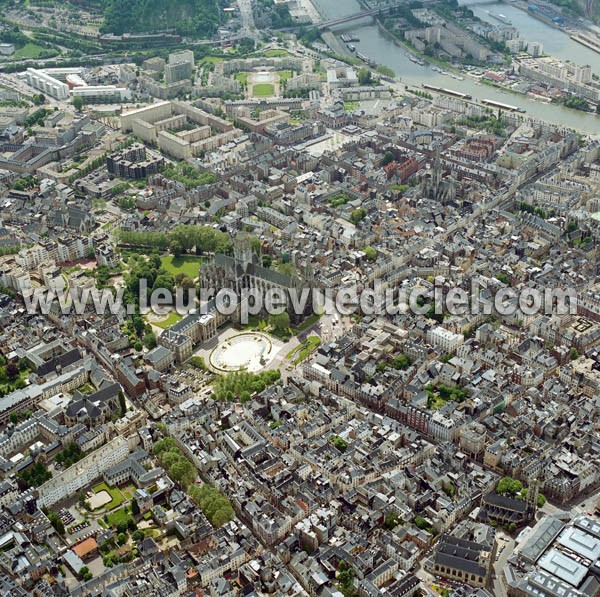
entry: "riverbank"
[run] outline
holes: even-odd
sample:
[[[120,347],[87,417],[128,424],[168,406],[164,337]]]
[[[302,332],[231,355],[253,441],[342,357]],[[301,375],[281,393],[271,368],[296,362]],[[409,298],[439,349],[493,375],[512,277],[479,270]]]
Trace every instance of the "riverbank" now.
[[[528,98],[532,101],[545,105],[551,104],[558,105],[576,114],[589,114],[593,116],[597,116],[593,110],[582,110],[570,107],[561,103],[551,102],[545,97],[516,90],[510,87],[500,85],[482,77],[478,77],[463,69],[442,60],[429,56],[413,47],[387,28],[380,18],[375,17],[375,21],[379,31],[386,37],[392,40],[395,45],[402,49],[424,61],[426,65],[435,65],[447,71],[456,73],[463,77],[467,77],[479,85],[484,85],[496,89],[501,92],[524,98]],[[528,111],[521,108],[524,112]]]
[[[360,39],[354,43],[357,51],[373,60],[378,64],[387,66],[394,70],[404,85],[420,89],[424,83],[442,88],[450,88],[461,93],[470,95],[477,101],[488,99],[498,102],[511,104],[526,111],[528,117],[538,121],[542,121],[574,129],[584,134],[600,134],[600,117],[594,115],[539,101],[529,96],[511,93],[501,88],[486,85],[470,77],[465,77],[461,80],[454,80],[434,70],[429,66],[421,66],[410,60],[408,56],[415,54],[390,35],[386,35],[372,19],[365,19],[335,30],[337,34],[351,33]],[[578,64],[585,63],[580,55],[588,53],[595,56],[591,50],[587,50],[558,30],[548,28],[522,11],[509,5],[496,3],[495,5],[486,4],[484,8],[508,14],[517,28],[526,32],[525,39],[543,39],[545,46],[549,48],[552,54],[563,60],[570,59]],[[361,11],[357,0],[311,0],[324,20],[339,18]],[[482,5],[468,5],[479,12],[484,12]]]
[[[581,36],[584,38],[588,37],[595,38],[594,31],[587,26],[582,27],[581,23],[577,23],[575,27],[554,22],[551,18],[535,10],[529,10],[529,4],[520,0],[512,0],[511,5],[521,10],[531,17],[554,29],[558,30],[567,35],[572,39],[577,42],[600,54],[600,45],[595,47],[577,39],[576,36]],[[576,22],[570,17],[566,17],[566,20]],[[563,14],[556,5],[556,7],[557,13]]]
[[[528,94],[504,87],[482,78],[477,77],[466,71],[442,60],[427,55],[419,51],[399,38],[387,29],[380,19],[376,18],[376,23],[379,29],[383,34],[388,36],[397,46],[405,50],[414,56],[424,61],[427,66],[433,65],[437,66],[447,72],[451,72],[463,77],[468,77],[477,84],[489,86],[505,92],[524,97],[528,97]],[[538,101],[535,97],[531,99]]]
[[[571,39],[584,46],[594,51],[600,55],[600,42],[588,37],[583,34],[579,32],[574,33],[569,35],[570,39]]]
[[[399,47],[405,50],[410,54],[415,57],[422,60],[426,66],[434,65],[448,72],[452,72],[461,76],[469,76],[469,73],[457,67],[452,64],[418,51],[418,50],[393,33],[386,28],[379,18],[375,18],[376,25],[383,35],[388,37],[390,39]],[[472,79],[477,80],[476,77],[471,76]]]

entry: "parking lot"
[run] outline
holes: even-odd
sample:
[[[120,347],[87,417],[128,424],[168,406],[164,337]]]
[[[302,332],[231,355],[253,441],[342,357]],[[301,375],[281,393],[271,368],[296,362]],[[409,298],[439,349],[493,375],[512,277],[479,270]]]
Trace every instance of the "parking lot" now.
[[[88,537],[96,534],[103,529],[83,507],[78,503],[77,499],[73,498],[66,503],[57,512],[63,523],[65,528],[65,540],[71,545],[79,542]]]

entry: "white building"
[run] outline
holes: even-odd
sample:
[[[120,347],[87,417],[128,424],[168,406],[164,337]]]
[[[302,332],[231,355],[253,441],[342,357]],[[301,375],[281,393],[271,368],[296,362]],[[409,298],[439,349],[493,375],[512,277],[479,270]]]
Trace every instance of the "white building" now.
[[[429,329],[427,337],[428,342],[443,349],[446,352],[455,352],[464,342],[464,338],[463,334],[454,333],[439,326]]]
[[[0,54],[9,56],[13,54],[15,52],[15,48],[14,44],[8,43],[0,43]]]
[[[527,43],[527,51],[530,55],[534,57],[540,57],[543,53],[543,44],[538,41],[531,41]]]
[[[444,415],[438,411],[435,411],[430,418],[428,429],[431,436],[439,442],[454,441],[462,425],[452,418]]]
[[[49,507],[66,498],[72,496],[96,480],[107,470],[125,459],[129,453],[128,441],[120,435],[111,441],[90,454],[60,474],[55,476],[38,488],[38,506],[43,507]]]
[[[122,102],[131,100],[131,92],[128,88],[117,87],[113,85],[108,85],[106,86],[79,86],[74,88],[71,92],[73,98],[80,97],[86,102]]]
[[[28,68],[26,72],[26,78],[29,85],[42,92],[56,99],[61,100],[67,99],[69,95],[69,88],[67,84],[62,82],[43,71],[31,68]]]

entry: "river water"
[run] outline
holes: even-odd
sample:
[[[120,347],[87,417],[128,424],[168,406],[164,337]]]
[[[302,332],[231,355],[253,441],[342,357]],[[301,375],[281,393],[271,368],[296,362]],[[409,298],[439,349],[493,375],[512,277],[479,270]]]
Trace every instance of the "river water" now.
[[[419,86],[422,82],[459,91],[480,100],[485,98],[524,108],[530,116],[590,133],[600,133],[600,116],[569,109],[561,106],[539,102],[523,95],[507,92],[479,83],[468,77],[461,81],[434,71],[428,66],[421,66],[409,60],[407,51],[396,43],[392,37],[384,32],[370,18],[353,22],[339,28],[336,32],[350,31],[359,38],[360,42],[353,42],[358,51],[381,64],[391,67],[405,84]],[[500,24],[485,11],[507,16],[520,33],[520,37],[530,41],[542,41],[545,52],[563,60],[571,60],[577,64],[591,64],[593,70],[600,71],[600,55],[570,39],[567,34],[532,17],[527,12],[507,3],[465,0],[469,6],[479,18],[496,25]],[[362,11],[358,0],[311,0],[324,19],[336,18]]]

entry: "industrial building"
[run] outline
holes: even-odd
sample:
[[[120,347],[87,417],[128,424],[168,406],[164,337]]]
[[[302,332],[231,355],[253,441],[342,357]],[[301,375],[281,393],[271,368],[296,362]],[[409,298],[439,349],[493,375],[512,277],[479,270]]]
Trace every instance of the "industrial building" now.
[[[600,523],[586,515],[572,515],[565,512],[558,512],[542,519],[531,529],[524,531],[524,536],[512,566],[507,567],[504,572],[509,595],[521,596],[540,595],[551,597],[579,597],[600,595]]]

